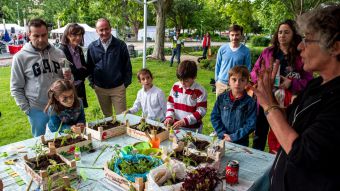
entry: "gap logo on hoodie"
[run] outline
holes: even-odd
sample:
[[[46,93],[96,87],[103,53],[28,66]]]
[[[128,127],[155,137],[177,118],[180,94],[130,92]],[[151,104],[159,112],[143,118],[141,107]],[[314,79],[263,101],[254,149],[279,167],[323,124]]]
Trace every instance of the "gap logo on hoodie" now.
[[[39,63],[35,63],[32,65],[32,69],[35,77],[36,77],[42,74],[42,72],[45,73],[50,72],[48,73],[55,72],[57,74],[58,74],[58,70],[61,69],[60,65],[59,63],[52,60],[53,65],[51,65],[48,63],[49,61],[48,59],[44,59],[42,60],[43,64],[43,66],[42,70]],[[50,67],[54,67],[53,69]]]

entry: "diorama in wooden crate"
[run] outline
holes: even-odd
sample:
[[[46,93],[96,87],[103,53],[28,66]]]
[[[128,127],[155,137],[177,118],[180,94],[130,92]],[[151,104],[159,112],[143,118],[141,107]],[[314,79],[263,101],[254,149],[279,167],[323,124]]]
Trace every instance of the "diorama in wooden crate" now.
[[[162,164],[161,160],[153,157],[140,154],[135,154],[129,155],[121,154],[119,150],[116,150],[113,158],[104,165],[104,173],[106,178],[118,185],[125,190],[132,190],[134,189],[138,191],[143,191],[145,187],[146,178],[151,169],[155,168]]]
[[[130,136],[143,141],[149,141],[149,138],[147,134],[152,134],[152,131],[156,131],[157,133],[155,136],[160,139],[160,143],[161,142],[169,138],[169,131],[164,127],[159,124],[153,124],[146,122],[146,120],[145,118],[141,118],[141,120],[139,124],[134,125],[130,125],[128,121],[127,124],[127,134]]]
[[[118,121],[117,121],[115,117],[109,117],[102,120],[97,121],[88,123],[88,124],[86,128],[86,132],[91,134],[93,138],[102,141],[107,139],[113,137],[126,133],[126,125],[124,122],[122,123]]]
[[[64,136],[58,137],[53,138],[55,139],[45,140],[45,138],[43,134],[41,137],[41,142],[46,146],[54,146],[56,149],[57,153],[65,152],[68,153],[73,153],[76,146],[77,146],[81,148],[88,148],[89,150],[92,149],[92,141],[91,134],[86,135],[73,133],[72,132],[68,130],[69,131],[63,131],[69,133],[69,134]]]
[[[202,152],[206,152],[208,156],[217,160],[223,157],[225,153],[225,141],[223,140],[217,140],[217,136],[213,137],[212,141],[210,143],[209,141],[200,139],[194,136],[191,132],[187,132],[185,136],[181,139],[174,139],[173,142],[173,149],[178,150],[182,150],[187,147],[188,148],[192,148]]]
[[[189,191],[198,190],[221,191],[223,184],[222,181],[222,177],[219,177],[218,170],[210,167],[205,167],[189,170],[182,164],[172,160],[150,171],[148,175],[148,179],[147,190],[168,191],[170,190],[175,191]]]
[[[28,175],[32,177],[32,180],[38,184],[42,190],[51,190],[55,191],[64,190],[64,188],[69,186],[65,180],[65,175],[67,175],[71,180],[77,176],[76,167],[76,163],[74,160],[70,161],[66,159],[61,155],[56,152],[56,148],[51,144],[49,146],[49,150],[46,150],[44,146],[40,143],[36,143],[32,148],[36,155],[36,157],[32,158],[28,158],[26,154],[24,157],[24,168]]]
[[[172,150],[170,153],[165,153],[173,159],[183,162],[186,166],[190,166],[195,168],[200,167],[210,166],[216,169],[219,169],[220,163],[222,156],[222,152],[224,155],[224,141],[219,141],[222,143],[216,144],[216,140],[211,142],[205,140],[201,140],[193,136],[190,131],[181,139],[177,138],[173,139]],[[167,157],[164,152],[163,159]]]

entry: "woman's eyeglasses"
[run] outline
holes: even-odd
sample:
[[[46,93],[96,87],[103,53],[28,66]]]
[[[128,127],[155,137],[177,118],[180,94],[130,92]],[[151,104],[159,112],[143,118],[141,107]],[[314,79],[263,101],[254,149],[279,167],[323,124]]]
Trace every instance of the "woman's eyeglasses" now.
[[[307,47],[307,44],[314,43],[318,43],[321,41],[319,40],[306,39],[306,37],[302,37],[302,42],[305,47]]]

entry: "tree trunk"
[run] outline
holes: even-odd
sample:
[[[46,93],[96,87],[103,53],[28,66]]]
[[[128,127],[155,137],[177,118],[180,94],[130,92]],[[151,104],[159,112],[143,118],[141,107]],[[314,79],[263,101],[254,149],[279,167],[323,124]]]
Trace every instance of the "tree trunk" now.
[[[155,44],[152,55],[152,58],[160,60],[165,61],[164,49],[165,35],[165,21],[166,17],[165,16],[167,11],[171,4],[172,0],[159,0],[154,3],[157,17],[156,18],[156,33]]]
[[[133,31],[135,36],[133,40],[137,41],[138,39],[139,24],[140,23],[136,22],[133,24]]]

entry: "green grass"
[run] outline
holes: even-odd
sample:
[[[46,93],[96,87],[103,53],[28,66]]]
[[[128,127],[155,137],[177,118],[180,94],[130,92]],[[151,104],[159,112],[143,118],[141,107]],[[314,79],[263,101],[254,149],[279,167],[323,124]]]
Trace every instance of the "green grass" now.
[[[0,146],[19,141],[27,139],[32,137],[29,123],[25,114],[19,109],[14,100],[10,95],[9,85],[10,81],[10,67],[0,67],[0,110],[2,114],[0,121]],[[154,76],[154,84],[163,90],[167,97],[173,84],[173,83],[177,81],[176,74],[176,67],[169,67],[169,62],[148,61],[146,66],[150,69]],[[210,134],[213,130],[210,120],[210,116],[215,100],[215,93],[211,93],[211,88],[209,84],[210,78],[214,78],[214,72],[212,71],[203,70],[199,69],[197,78],[197,82],[203,86],[208,91],[208,108],[206,116],[203,119],[204,126],[203,131],[204,134]],[[136,74],[139,69],[142,68],[142,58],[137,58],[132,60],[133,74],[132,83],[127,90],[127,106],[131,107],[136,97],[138,91],[141,87],[137,79]],[[85,110],[87,122],[96,120],[96,116],[100,110],[99,104],[93,90],[87,84],[86,90],[89,107]]]

